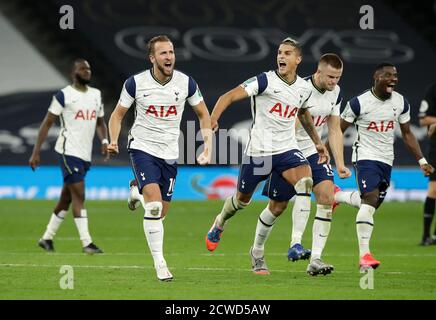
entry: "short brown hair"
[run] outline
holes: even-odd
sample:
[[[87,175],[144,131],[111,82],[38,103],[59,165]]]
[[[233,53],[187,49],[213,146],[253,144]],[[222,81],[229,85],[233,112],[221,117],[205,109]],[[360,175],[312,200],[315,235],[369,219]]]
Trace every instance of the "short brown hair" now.
[[[172,42],[168,36],[164,35],[159,35],[150,39],[147,44],[148,55],[152,55],[154,54],[155,44],[157,42]]]
[[[299,42],[296,40],[290,37],[288,37],[283,40],[282,40],[281,44],[288,44],[292,46],[299,52],[300,56],[302,56],[302,48]]]
[[[342,69],[343,67],[343,63],[341,59],[337,54],[331,53],[327,53],[323,55],[322,55],[319,61],[319,64],[324,63],[328,65],[329,65],[335,69]]]

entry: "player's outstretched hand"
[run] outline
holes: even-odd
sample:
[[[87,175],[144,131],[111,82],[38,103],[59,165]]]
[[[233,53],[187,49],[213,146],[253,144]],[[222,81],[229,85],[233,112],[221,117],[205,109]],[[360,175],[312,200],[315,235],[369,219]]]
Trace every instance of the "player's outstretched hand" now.
[[[421,170],[423,171],[425,176],[429,176],[431,174],[435,171],[435,168],[431,165],[427,163],[428,164],[424,164],[420,166]]]
[[[108,151],[108,145],[107,143],[103,143],[101,146],[101,154],[105,156],[104,160],[105,162],[109,160],[110,158],[110,153]]]
[[[319,157],[318,164],[323,163],[329,163],[330,161],[330,157],[327,149],[325,145],[323,144],[317,144],[316,146],[315,144]]]
[[[216,118],[212,116],[211,117],[211,128],[213,132],[216,132],[219,128],[218,122]]]
[[[108,154],[111,155],[115,155],[119,153],[118,144],[113,142],[111,142],[107,147]]]
[[[351,176],[351,172],[347,167],[343,166],[339,167],[337,167],[337,171],[340,178],[342,179],[347,178]]]
[[[206,149],[198,156],[197,161],[200,165],[206,165],[210,163],[211,161],[211,152],[207,149]]]
[[[35,169],[39,166],[40,162],[40,158],[39,154],[33,154],[33,152],[29,160],[29,164],[32,170],[35,171]]]

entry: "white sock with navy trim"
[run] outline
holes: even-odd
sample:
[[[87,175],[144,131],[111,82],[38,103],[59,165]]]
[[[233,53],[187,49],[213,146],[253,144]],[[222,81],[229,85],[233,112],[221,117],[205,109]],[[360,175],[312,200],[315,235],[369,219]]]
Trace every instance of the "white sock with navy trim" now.
[[[328,237],[330,230],[332,215],[332,205],[323,205],[317,204],[317,210],[315,218],[313,225],[312,234],[312,249],[311,260],[316,259],[320,259]]]
[[[225,200],[221,213],[217,216],[216,222],[217,226],[222,228],[227,220],[234,216],[235,213],[240,210],[245,208],[248,204],[249,203],[245,203],[238,201],[235,194]]]
[[[357,208],[360,208],[361,204],[361,199],[360,194],[358,191],[354,190],[355,191],[339,191],[335,193],[335,201],[339,203],[345,203],[353,206]]]
[[[80,239],[82,242],[82,246],[85,247],[92,243],[92,239],[89,232],[88,225],[87,210],[82,208],[81,212],[81,216],[79,217],[75,217],[74,219],[77,229],[79,233]]]
[[[252,253],[257,259],[263,256],[264,249],[264,245],[268,238],[273,228],[274,223],[277,218],[269,209],[268,204],[267,207],[263,210],[258,219],[253,247]]]
[[[362,204],[360,208],[356,217],[356,228],[359,246],[359,251],[360,257],[370,252],[369,245],[373,229],[374,222],[373,215],[376,209],[371,206],[366,204]]]
[[[291,247],[297,243],[301,244],[303,234],[305,230],[308,220],[310,214],[311,202],[311,197],[306,195],[297,195],[294,204],[292,211],[292,228]]]
[[[143,224],[144,234],[145,234],[150,251],[153,258],[155,267],[167,265],[166,264],[163,254],[164,229],[161,216],[162,214],[162,204],[158,202],[148,202],[145,206],[145,210]]]
[[[50,220],[46,228],[46,230],[43,236],[42,235],[42,239],[47,240],[53,240],[53,239],[57,232],[60,226],[68,212],[69,211],[63,210],[61,210],[58,214],[52,213]]]

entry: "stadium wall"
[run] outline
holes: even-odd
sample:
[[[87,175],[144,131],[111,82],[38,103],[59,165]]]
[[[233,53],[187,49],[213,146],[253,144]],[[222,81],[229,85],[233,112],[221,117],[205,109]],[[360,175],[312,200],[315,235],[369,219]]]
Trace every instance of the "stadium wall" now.
[[[62,182],[60,169],[55,166],[45,166],[38,168],[34,173],[28,166],[0,166],[0,199],[57,199],[60,193]],[[238,167],[211,167],[207,168],[179,166],[173,200],[193,200],[222,199],[232,194],[235,190],[237,183]],[[86,180],[86,199],[91,200],[126,200],[129,191],[128,184],[129,180],[133,178],[132,170],[128,167],[103,166],[94,166],[88,173]],[[427,180],[417,168],[394,168],[392,174],[391,187],[388,192],[386,201],[398,201],[421,200],[425,199],[427,184]],[[343,189],[356,189],[355,174],[351,177],[344,180],[336,179],[336,184]],[[262,183],[254,195],[254,200],[266,200],[261,194]]]

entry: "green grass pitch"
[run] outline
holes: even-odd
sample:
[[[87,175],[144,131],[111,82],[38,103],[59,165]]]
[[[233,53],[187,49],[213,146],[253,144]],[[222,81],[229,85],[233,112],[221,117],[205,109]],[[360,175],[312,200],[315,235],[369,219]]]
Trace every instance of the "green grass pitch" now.
[[[342,205],[334,213],[330,237],[326,246],[323,258],[336,267],[332,275],[312,277],[306,274],[307,261],[287,262],[286,255],[289,244],[291,226],[290,209],[278,220],[266,246],[266,259],[272,275],[252,275],[248,251],[252,243],[258,215],[265,206],[265,202],[254,202],[246,209],[235,216],[228,225],[216,252],[210,253],[205,249],[204,238],[216,214],[222,206],[222,201],[189,202],[175,201],[165,222],[165,257],[175,278],[174,282],[162,283],[157,281],[142,227],[143,212],[139,209],[133,213],[128,210],[125,201],[88,201],[87,206],[91,232],[94,242],[104,250],[105,254],[90,256],[81,253],[81,246],[71,214],[66,218],[55,239],[55,253],[46,253],[37,246],[37,241],[44,231],[55,201],[32,201],[0,200],[0,299],[198,299],[202,300],[225,299],[436,299],[436,246],[418,247],[422,229],[422,203],[384,203],[376,214],[371,248],[374,256],[383,263],[374,273],[374,288],[363,290],[360,285],[362,275],[358,269],[358,250],[355,226],[356,209]],[[64,290],[60,288],[60,269],[61,265],[72,265],[74,272],[74,290]],[[312,223],[314,212],[313,206],[311,216],[302,244],[310,249]]]

